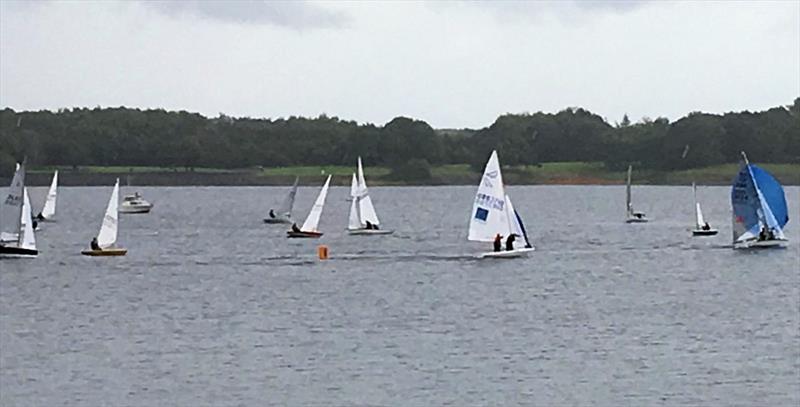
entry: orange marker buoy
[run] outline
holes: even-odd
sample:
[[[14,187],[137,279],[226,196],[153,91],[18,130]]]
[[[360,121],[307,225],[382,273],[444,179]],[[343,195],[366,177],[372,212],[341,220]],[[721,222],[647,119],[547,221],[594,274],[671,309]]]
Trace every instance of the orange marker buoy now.
[[[318,256],[320,260],[327,260],[328,258],[328,247],[324,245],[319,245],[318,248]]]

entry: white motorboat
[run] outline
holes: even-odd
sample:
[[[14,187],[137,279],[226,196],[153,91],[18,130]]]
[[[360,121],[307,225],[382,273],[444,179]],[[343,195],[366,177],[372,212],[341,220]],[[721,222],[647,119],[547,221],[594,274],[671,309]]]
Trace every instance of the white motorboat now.
[[[126,195],[123,199],[122,203],[119,206],[119,212],[122,213],[134,214],[143,213],[149,213],[153,207],[153,204],[143,199],[141,195],[137,192],[130,195]]]

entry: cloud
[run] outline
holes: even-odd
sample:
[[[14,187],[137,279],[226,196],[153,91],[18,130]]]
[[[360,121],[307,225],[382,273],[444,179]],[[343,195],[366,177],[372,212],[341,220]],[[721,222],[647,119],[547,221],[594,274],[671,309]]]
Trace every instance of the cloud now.
[[[501,21],[510,20],[523,21],[535,20],[548,16],[554,16],[560,19],[573,20],[578,20],[598,14],[624,14],[644,7],[654,2],[650,0],[575,0],[551,1],[524,1],[510,0],[508,1],[497,1],[487,2],[479,1],[441,2],[427,3],[435,9],[444,10],[451,10],[455,7],[469,8],[488,11]]]
[[[344,26],[350,19],[343,13],[325,8],[318,4],[303,0],[295,1],[234,0],[183,0],[181,1],[140,1],[140,3],[162,14],[175,18],[201,18],[225,23],[259,25],[272,25],[301,30]]]

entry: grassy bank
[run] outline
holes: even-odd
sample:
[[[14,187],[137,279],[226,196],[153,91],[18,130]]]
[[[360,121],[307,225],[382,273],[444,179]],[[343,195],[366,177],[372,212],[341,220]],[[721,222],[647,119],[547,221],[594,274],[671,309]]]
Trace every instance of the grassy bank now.
[[[313,185],[320,183],[324,175],[333,174],[335,185],[350,185],[350,176],[356,168],[347,166],[305,166],[270,168],[227,169],[205,168],[133,167],[81,166],[77,167],[35,167],[30,170],[30,185],[47,184],[51,172],[58,169],[65,185],[84,185],[105,184],[115,177],[119,177],[123,183],[138,185],[284,185],[292,182],[295,176],[300,176],[302,184]],[[600,163],[574,162],[544,163],[537,166],[511,166],[503,167],[504,180],[509,184],[622,184],[625,179],[625,171],[609,171]],[[736,163],[682,171],[635,170],[633,177],[636,184],[686,185],[694,181],[700,184],[713,185],[728,185],[739,169]],[[457,164],[431,167],[431,179],[424,181],[405,181],[392,178],[390,169],[383,167],[365,167],[365,173],[371,185],[470,185],[478,182],[481,174],[466,164]],[[770,172],[785,185],[800,185],[800,164],[763,164],[763,168]]]

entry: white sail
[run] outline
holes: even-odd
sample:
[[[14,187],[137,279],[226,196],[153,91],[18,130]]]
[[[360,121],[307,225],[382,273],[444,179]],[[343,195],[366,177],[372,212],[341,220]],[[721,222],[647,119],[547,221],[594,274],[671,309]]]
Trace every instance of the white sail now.
[[[316,232],[324,206],[331,177],[331,175],[329,175],[316,200],[308,216],[300,230],[307,232]]]
[[[360,217],[358,211],[358,200],[357,196],[358,190],[358,183],[355,172],[352,176],[351,189],[351,202],[348,225],[348,229],[354,230],[362,228]]]
[[[116,242],[118,234],[118,211],[119,179],[117,179],[113,190],[105,213],[100,231],[97,237],[98,245],[104,249],[112,246]]]
[[[494,241],[495,236],[499,234],[505,237],[510,234],[510,229],[506,205],[503,181],[497,153],[493,151],[487,164],[477,191],[471,215],[468,239],[474,241]]]
[[[358,159],[358,190],[360,218],[361,223],[365,228],[367,220],[374,225],[379,225],[380,222],[376,213],[373,205],[369,196],[366,184],[362,164],[360,156]]]
[[[291,190],[284,200],[281,205],[278,209],[277,214],[289,218],[291,214],[298,186],[299,178],[300,177],[296,177]]]
[[[626,194],[626,210],[629,217],[633,215],[634,211],[633,210],[631,192],[631,187],[632,167],[633,166],[629,165],[627,173]]]
[[[41,214],[45,219],[50,220],[54,218],[56,211],[57,190],[58,178],[58,171],[55,171]]]
[[[509,195],[505,195],[506,203],[506,215],[509,220],[509,225],[510,233],[516,234],[519,237],[524,239],[525,235],[523,230],[515,213],[515,210],[511,201]]]
[[[700,205],[699,201],[697,200],[696,185],[693,181],[692,188],[695,202],[696,222],[696,229],[701,229],[705,224]]]
[[[35,235],[32,224],[31,207],[27,189],[24,189],[23,196],[24,196],[23,203],[22,217],[21,221],[22,225],[22,235],[19,242],[21,248],[31,250],[36,250],[36,246]]]
[[[19,237],[23,207],[23,196],[25,177],[25,163],[18,165],[8,190],[8,194],[2,202],[2,206],[0,206],[0,242],[17,242]]]

